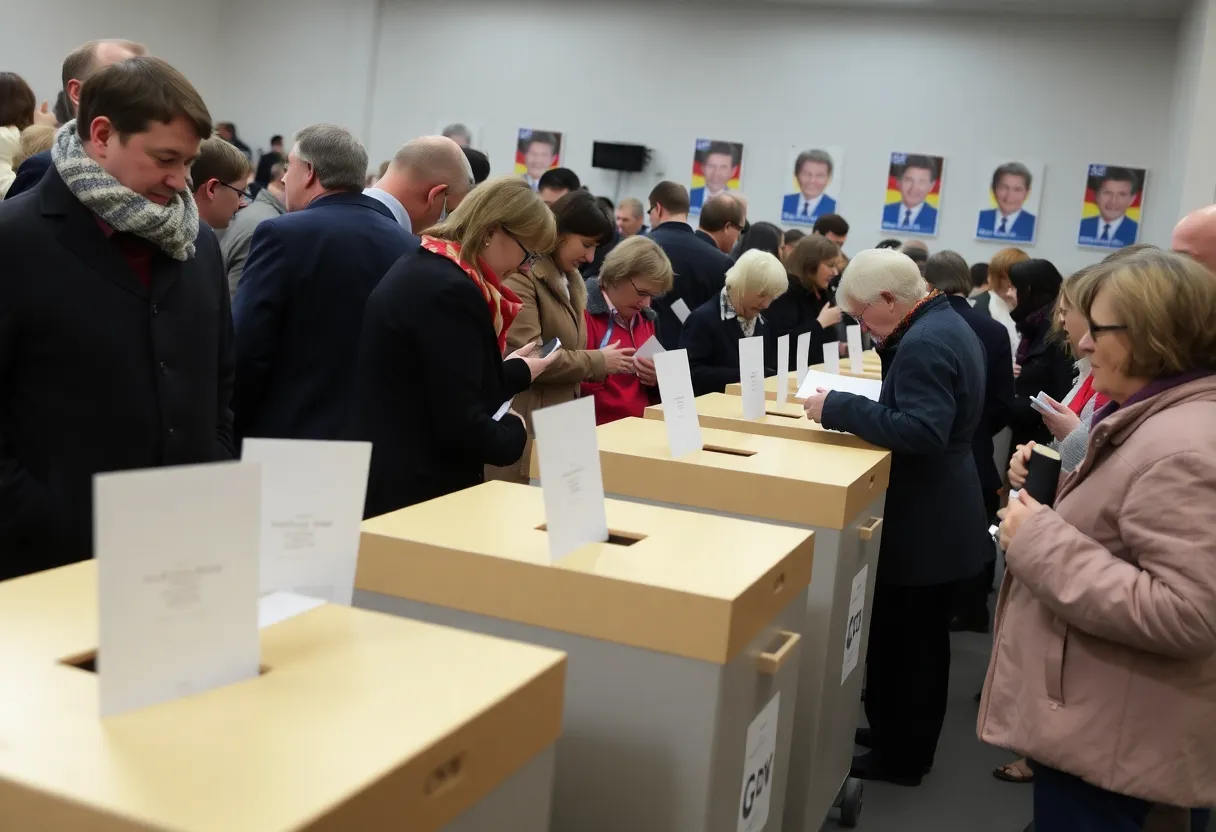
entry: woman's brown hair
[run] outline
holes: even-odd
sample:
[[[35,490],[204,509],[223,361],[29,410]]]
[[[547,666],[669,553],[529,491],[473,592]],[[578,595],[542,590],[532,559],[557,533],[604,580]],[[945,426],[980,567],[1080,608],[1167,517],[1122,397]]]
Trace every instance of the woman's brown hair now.
[[[784,265],[787,272],[796,277],[805,288],[814,293],[818,293],[819,289],[814,282],[814,276],[822,263],[834,260],[839,256],[840,250],[837,244],[820,234],[810,234],[798,241],[794,248],[786,258]]]
[[[35,109],[37,105],[34,92],[22,77],[12,72],[0,72],[0,126],[14,126],[20,131],[33,124]]]
[[[988,276],[990,290],[998,295],[1004,295],[1010,289],[1009,271],[1014,265],[1032,259],[1025,251],[1015,248],[1006,248],[998,251],[989,261]]]

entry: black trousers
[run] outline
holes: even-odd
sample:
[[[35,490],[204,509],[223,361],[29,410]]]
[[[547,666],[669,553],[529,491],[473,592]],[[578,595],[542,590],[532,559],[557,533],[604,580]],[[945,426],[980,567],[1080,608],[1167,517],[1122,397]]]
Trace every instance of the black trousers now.
[[[994,546],[992,560],[987,562],[983,571],[973,579],[959,582],[955,600],[954,614],[969,623],[986,622],[989,617],[988,598],[994,584],[996,562]],[[985,507],[992,525],[999,522],[996,513],[999,508],[1000,497],[999,491],[983,491]]]
[[[946,712],[951,654],[949,627],[957,585],[953,583],[919,587],[893,586],[879,583],[875,591],[868,649],[865,712],[871,728],[875,751],[885,767],[897,773],[920,774],[931,768]]]

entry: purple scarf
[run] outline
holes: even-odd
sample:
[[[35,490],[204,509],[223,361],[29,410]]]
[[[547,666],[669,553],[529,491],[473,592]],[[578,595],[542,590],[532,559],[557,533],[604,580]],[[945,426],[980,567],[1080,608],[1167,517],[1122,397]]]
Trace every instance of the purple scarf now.
[[[1112,400],[1094,413],[1090,426],[1091,430],[1107,417],[1123,407],[1127,407],[1173,388],[1215,374],[1210,370],[1196,370],[1190,372],[1172,376],[1167,376],[1152,380],[1140,390],[1131,396],[1121,405]]]

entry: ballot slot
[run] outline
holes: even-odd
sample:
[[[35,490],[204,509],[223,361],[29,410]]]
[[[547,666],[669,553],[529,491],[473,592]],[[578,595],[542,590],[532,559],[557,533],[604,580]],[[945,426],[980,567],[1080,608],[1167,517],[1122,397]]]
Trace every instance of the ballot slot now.
[[[98,650],[94,649],[89,651],[60,659],[57,663],[70,667],[94,674],[98,673]],[[264,675],[271,669],[267,666],[259,665],[259,675]]]
[[[626,532],[609,529],[606,544],[626,547],[631,546],[647,538],[646,534],[631,532]],[[536,531],[548,532],[547,524],[542,524],[536,527]]]
[[[772,409],[767,409],[765,415],[788,418],[792,420],[800,420],[805,418],[805,412],[800,412],[796,413]]]
[[[702,446],[702,451],[742,457],[750,457],[756,455],[757,451],[753,450],[706,444]]]

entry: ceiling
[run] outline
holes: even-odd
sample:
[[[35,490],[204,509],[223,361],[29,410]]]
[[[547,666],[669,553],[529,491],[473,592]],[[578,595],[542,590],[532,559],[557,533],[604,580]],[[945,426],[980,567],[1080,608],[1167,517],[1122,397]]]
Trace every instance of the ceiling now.
[[[1190,4],[1191,0],[768,0],[775,3],[836,8],[856,8],[957,11],[985,14],[1024,14],[1081,17],[1098,17],[1109,19],[1179,19]]]

